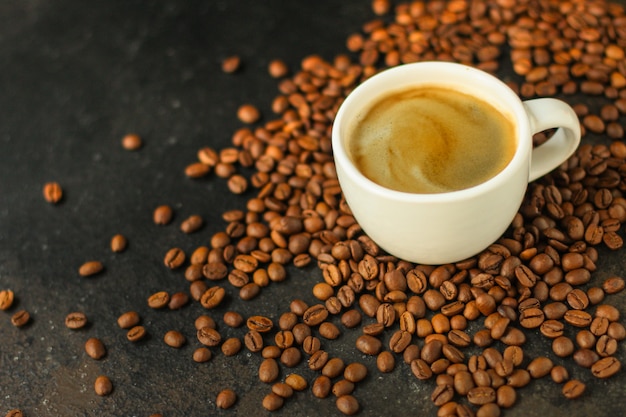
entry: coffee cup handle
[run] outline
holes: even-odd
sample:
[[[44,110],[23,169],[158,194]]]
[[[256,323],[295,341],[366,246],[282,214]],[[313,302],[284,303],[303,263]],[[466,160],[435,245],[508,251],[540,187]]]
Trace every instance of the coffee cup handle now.
[[[579,119],[573,109],[563,101],[552,98],[540,98],[524,101],[523,103],[529,118],[532,135],[546,130],[556,128],[556,132],[545,142],[532,150],[529,180],[531,182],[546,174],[556,168],[572,155],[580,143],[581,131]]]

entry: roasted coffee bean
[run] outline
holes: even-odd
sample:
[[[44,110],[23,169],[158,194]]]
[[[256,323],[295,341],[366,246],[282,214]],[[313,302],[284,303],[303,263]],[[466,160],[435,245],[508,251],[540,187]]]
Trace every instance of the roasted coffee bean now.
[[[469,390],[467,394],[467,398],[470,403],[474,405],[483,405],[489,403],[494,403],[496,400],[496,391],[492,388],[488,386],[479,386],[473,388]]]
[[[173,217],[173,211],[171,207],[167,205],[161,205],[156,208],[153,213],[153,222],[158,225],[166,225],[170,223]]]
[[[137,326],[134,326],[128,330],[126,336],[128,340],[132,342],[136,342],[142,340],[147,334],[146,330],[143,326],[139,325],[135,325]]]
[[[565,336],[560,336],[555,338],[552,342],[552,349],[556,356],[561,357],[565,357],[569,356],[573,354],[575,349],[573,341],[569,338]]]
[[[168,303],[168,308],[171,310],[177,310],[183,307],[188,304],[189,300],[189,296],[187,293],[183,292],[179,292],[172,294]]]
[[[564,320],[569,324],[576,327],[586,327],[590,325],[592,321],[592,316],[588,312],[581,310],[568,310],[564,316]]]
[[[195,163],[188,164],[185,168],[184,172],[187,177],[192,178],[200,178],[206,176],[210,172],[211,168],[210,166],[201,162],[193,162]]]
[[[237,395],[233,390],[229,389],[224,389],[218,393],[215,403],[218,408],[222,409],[226,409],[230,408],[234,405],[237,400]]]
[[[593,350],[586,348],[582,348],[573,353],[573,358],[575,363],[580,366],[584,368],[590,368],[593,364],[599,360],[599,355]]]
[[[331,379],[323,375],[319,375],[314,381],[312,385],[312,391],[313,395],[317,398],[327,398],[331,391],[332,385]]]
[[[358,401],[354,396],[350,395],[342,395],[336,399],[336,405],[338,410],[342,413],[346,415],[354,415],[359,411],[360,407]]]
[[[165,344],[173,348],[180,348],[186,343],[186,339],[184,335],[180,332],[176,330],[171,330],[166,332],[163,338]]]
[[[118,326],[122,329],[128,329],[135,326],[140,323],[140,318],[139,314],[135,311],[129,311],[124,313],[118,317],[117,322]]]
[[[43,190],[43,194],[44,198],[48,203],[55,204],[59,203],[63,197],[63,190],[59,183],[55,182],[49,182],[44,185]]]
[[[432,377],[433,373],[428,363],[422,359],[413,359],[410,364],[411,370],[413,374],[417,379],[424,380],[430,379]]]
[[[584,392],[586,388],[585,384],[579,380],[575,379],[572,379],[564,383],[562,390],[563,395],[568,399],[572,399],[579,398]]]
[[[603,379],[608,378],[616,374],[621,368],[621,362],[615,357],[610,356],[601,359],[597,361],[591,365],[591,369],[592,373],[595,377]]]
[[[362,381],[366,377],[368,373],[367,368],[362,363],[354,362],[347,365],[344,370],[344,378],[349,381],[354,383]]]
[[[197,215],[192,215],[187,218],[183,220],[180,226],[180,230],[184,233],[189,234],[194,232],[198,230],[202,227],[204,222],[201,216]]]
[[[15,298],[14,292],[11,290],[6,289],[8,290],[0,290],[0,310],[5,311],[9,310],[12,306]]]
[[[293,390],[298,391],[302,391],[306,389],[308,385],[308,384],[305,378],[298,374],[290,374],[285,378],[285,383],[289,385]]]
[[[387,351],[382,351],[377,355],[376,365],[378,370],[383,373],[388,373],[392,371],[395,367],[395,357],[391,352]],[[410,360],[412,360],[418,357],[417,356]],[[406,349],[405,352],[406,354]]]
[[[72,329],[80,329],[86,326],[87,322],[87,318],[85,314],[81,312],[74,312],[68,314],[65,319],[65,324],[67,328]]]
[[[236,355],[240,351],[242,347],[242,343],[240,339],[236,337],[232,337],[227,339],[222,343],[221,348],[222,353],[226,356],[232,356]]]
[[[94,390],[97,395],[102,396],[106,396],[112,393],[113,387],[111,380],[107,376],[101,375],[96,378],[94,385]]]
[[[301,360],[302,356],[301,351],[297,348],[292,346],[284,349],[280,357],[280,362],[285,366],[291,368],[296,366]]]
[[[271,358],[267,358],[262,361],[259,367],[258,373],[259,379],[263,382],[268,383],[272,383],[278,378],[279,374],[279,366],[276,360]]]
[[[238,312],[232,311],[228,311],[224,313],[223,318],[224,323],[228,326],[233,328],[237,328],[243,325],[244,321],[244,318]]]
[[[549,338],[554,339],[562,336],[564,331],[564,327],[563,323],[557,320],[550,319],[543,322],[540,327],[540,330],[543,335]]]
[[[552,379],[555,383],[562,383],[568,380],[569,378],[569,373],[565,367],[560,365],[558,365],[553,367],[550,373],[550,375]]]
[[[521,311],[519,318],[519,323],[522,327],[527,328],[536,328],[540,326],[543,322],[545,318],[544,312],[538,308],[528,308]]]
[[[620,277],[610,277],[603,282],[602,287],[605,293],[609,294],[613,294],[617,293],[621,291],[625,288],[625,280]]]
[[[220,333],[216,329],[209,327],[203,327],[197,330],[196,335],[199,342],[206,346],[216,346],[220,344],[222,339]]]
[[[530,372],[524,369],[516,369],[507,379],[507,384],[515,388],[519,388],[528,385],[531,380],[531,376]]]
[[[280,396],[272,392],[264,397],[262,401],[262,405],[266,410],[271,411],[275,411],[281,408],[284,404],[284,399]]]
[[[93,337],[86,340],[84,348],[87,355],[96,360],[102,359],[106,354],[106,350],[105,346],[101,340],[97,338]]]
[[[79,275],[83,277],[89,277],[98,274],[103,271],[104,265],[99,261],[87,261],[79,267]]]
[[[179,248],[172,248],[167,251],[164,257],[163,261],[166,267],[170,269],[176,269],[182,266],[186,258],[186,256],[183,250]]]
[[[249,330],[256,331],[261,333],[268,332],[273,328],[273,324],[272,320],[267,317],[255,315],[257,316],[252,316],[247,319],[246,323]]]
[[[304,313],[302,317],[305,324],[309,326],[316,326],[320,324],[325,321],[329,314],[327,308],[323,305],[317,304],[308,308]]]
[[[290,398],[293,394],[293,388],[287,384],[282,382],[279,382],[272,385],[272,392],[278,395],[283,398]]]
[[[20,310],[16,312],[11,316],[11,322],[13,326],[18,327],[23,327],[27,325],[30,321],[31,319],[30,314],[28,311],[24,310]]]
[[[128,133],[122,137],[121,144],[124,150],[134,151],[140,149],[143,145],[142,138],[138,134],[134,133]]]
[[[322,368],[322,374],[327,376],[332,379],[342,374],[345,368],[345,364],[341,358],[336,357],[334,358],[330,358]]]
[[[170,296],[167,292],[163,291],[159,291],[149,296],[148,301],[148,305],[150,308],[157,309],[163,308],[168,305],[170,300]]]
[[[549,358],[541,356],[534,359],[528,364],[527,369],[531,376],[536,379],[541,378],[549,374],[553,366],[553,362]]]
[[[205,315],[200,315],[195,319],[194,323],[194,327],[198,330],[204,327],[210,328],[212,329],[216,329],[216,323],[214,319],[209,316]]]
[[[244,337],[244,343],[247,349],[252,352],[259,352],[263,349],[264,343],[262,336],[259,332],[254,330],[249,330]]]
[[[355,384],[352,382],[345,379],[341,379],[333,384],[331,391],[337,398],[344,395],[351,395],[354,390]]]
[[[225,289],[219,286],[214,286],[207,289],[202,294],[199,300],[202,306],[206,309],[211,309],[215,308],[221,304],[224,299],[226,295]]]
[[[361,324],[362,319],[361,314],[358,310],[352,309],[343,313],[341,317],[341,323],[347,328],[354,328]]]
[[[434,405],[439,407],[451,401],[454,395],[454,391],[451,385],[445,384],[438,384],[431,394],[431,400],[434,404]]]
[[[126,237],[120,234],[116,234],[111,238],[110,245],[111,250],[116,253],[123,252],[126,248],[128,243]]]

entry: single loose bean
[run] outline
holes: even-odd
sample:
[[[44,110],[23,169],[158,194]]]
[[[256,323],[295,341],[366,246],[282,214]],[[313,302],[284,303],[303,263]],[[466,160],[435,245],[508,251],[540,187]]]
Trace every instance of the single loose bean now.
[[[564,383],[562,390],[563,395],[568,399],[572,399],[579,398],[584,392],[586,388],[585,384],[579,380],[575,379],[572,379]]]
[[[175,348],[180,348],[186,343],[186,339],[184,335],[180,332],[176,330],[171,330],[166,332],[163,339],[166,345]]]
[[[79,267],[79,275],[83,277],[89,277],[98,274],[103,271],[104,265],[99,261],[87,261]]]
[[[156,208],[153,213],[153,222],[158,225],[166,225],[170,223],[173,217],[173,211],[171,207],[167,205],[161,205]]]
[[[44,198],[48,203],[55,204],[59,203],[63,197],[63,190],[58,182],[49,182],[44,185],[43,190],[43,194]]]
[[[96,360],[102,359],[106,354],[106,349],[104,343],[98,338],[93,337],[86,340],[84,348],[87,355]]]
[[[340,412],[346,415],[354,415],[359,411],[360,407],[358,401],[354,396],[350,395],[342,395],[336,399],[336,406]]]
[[[231,389],[224,389],[217,394],[216,401],[216,407],[223,409],[227,409],[233,406],[237,400],[237,396],[235,392]]]
[[[102,375],[97,377],[94,383],[94,389],[96,394],[100,396],[106,396],[112,393],[113,387],[111,380],[106,376]]]
[[[110,245],[111,250],[116,253],[123,252],[126,248],[128,244],[127,241],[126,237],[120,234],[116,234],[111,238]]]
[[[87,323],[87,318],[85,314],[81,312],[74,312],[68,314],[65,319],[65,324],[67,328],[77,330],[75,329],[80,329],[84,327]]]
[[[6,289],[4,290],[0,290],[0,310],[5,311],[9,310],[12,306],[15,298],[15,293],[11,290]]]

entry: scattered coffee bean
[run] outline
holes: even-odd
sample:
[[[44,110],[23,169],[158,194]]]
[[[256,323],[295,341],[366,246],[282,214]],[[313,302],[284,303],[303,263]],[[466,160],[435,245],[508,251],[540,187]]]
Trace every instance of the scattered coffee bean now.
[[[167,306],[170,300],[170,294],[165,291],[160,291],[153,294],[148,297],[148,307],[155,309],[159,309],[163,308]]]
[[[224,389],[217,394],[216,401],[216,405],[218,408],[225,409],[231,408],[235,403],[237,399],[237,395],[233,390],[229,389]]]
[[[564,383],[562,390],[564,396],[569,399],[573,399],[578,398],[583,395],[586,388],[585,384],[579,380],[575,379],[572,379]]]
[[[43,194],[45,199],[48,203],[55,204],[59,203],[63,197],[63,191],[59,183],[55,182],[49,182],[44,185],[43,190]]]
[[[85,314],[81,312],[74,312],[68,314],[65,319],[65,324],[67,328],[77,330],[75,329],[80,329],[86,326],[87,322],[87,318]]]
[[[143,326],[139,325],[138,325],[131,327],[127,332],[126,336],[129,341],[133,342],[137,342],[143,339],[144,339],[147,334],[146,330]]]
[[[359,404],[357,400],[354,396],[350,395],[342,395],[336,399],[336,405],[338,410],[342,413],[346,415],[353,415],[357,413],[360,408]]]
[[[153,213],[153,222],[158,225],[165,225],[169,224],[172,220],[173,216],[173,211],[171,207],[167,205],[161,205],[156,208]]]
[[[171,269],[176,269],[182,266],[186,258],[186,256],[183,250],[179,248],[170,248],[166,253],[163,261],[166,266]]]
[[[29,312],[25,310],[20,310],[16,312],[11,316],[11,323],[16,327],[23,327],[27,325],[30,321],[31,319]]]
[[[226,73],[233,73],[237,71],[240,67],[241,63],[241,58],[237,55],[233,55],[223,59],[221,65],[222,71]]]
[[[0,290],[0,310],[5,311],[9,310],[12,306],[15,298],[14,292],[11,290],[6,289],[4,290]]]
[[[122,252],[126,249],[127,245],[127,241],[126,237],[120,234],[116,234],[111,238],[110,245],[112,251],[116,253]]]
[[[113,386],[111,381],[108,376],[101,375],[96,378],[94,385],[94,389],[96,394],[100,396],[106,396],[110,394],[113,390]]]
[[[179,348],[183,346],[186,342],[186,337],[180,332],[175,330],[171,330],[166,332],[163,339],[166,345],[175,348]]]
[[[126,150],[133,151],[137,150],[141,148],[143,144],[141,137],[137,134],[133,133],[129,133],[124,135],[121,141],[122,147]]]
[[[140,319],[139,314],[135,311],[128,311],[120,315],[117,319],[117,325],[122,329],[129,329],[139,324]]]
[[[278,395],[273,392],[271,392],[264,397],[262,401],[262,405],[266,410],[271,411],[275,411],[279,409],[284,405],[284,398]]]
[[[251,124],[257,122],[260,118],[260,113],[258,109],[253,105],[249,104],[241,105],[237,111],[237,116],[240,121],[244,123]]]
[[[209,361],[212,357],[212,353],[211,352],[208,348],[204,347],[200,347],[196,349],[195,349],[192,357],[195,362],[202,363]]]
[[[106,350],[105,346],[101,340],[97,338],[93,337],[86,340],[84,348],[87,355],[96,360],[102,359],[106,354]]]
[[[201,228],[204,222],[202,217],[198,215],[192,215],[187,218],[183,220],[180,226],[180,230],[185,233],[188,234],[195,232]]]
[[[103,271],[104,265],[99,261],[87,261],[79,267],[79,275],[83,277],[89,277],[98,274]]]

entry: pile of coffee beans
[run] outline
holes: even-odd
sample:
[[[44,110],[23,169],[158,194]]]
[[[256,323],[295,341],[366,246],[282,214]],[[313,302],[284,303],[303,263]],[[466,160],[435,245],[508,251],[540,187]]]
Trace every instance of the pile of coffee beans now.
[[[347,331],[359,332],[354,349],[374,358],[378,371],[385,374],[405,365],[416,379],[433,383],[432,400],[440,416],[498,416],[516,403],[521,388],[538,378],[549,377],[559,386],[564,397],[574,399],[585,395],[585,383],[569,375],[572,369],[555,363],[555,358],[571,358],[571,366],[586,368],[597,379],[609,378],[621,370],[619,350],[626,333],[619,310],[610,304],[610,296],[624,289],[625,279],[614,275],[598,283],[594,276],[601,246],[610,250],[621,250],[626,219],[626,148],[623,125],[626,111],[626,12],[623,7],[603,1],[553,0],[496,0],[415,1],[393,5],[387,0],[372,0],[372,10],[380,17],[364,24],[362,30],[346,39],[347,52],[327,61],[316,55],[307,56],[292,76],[282,61],[272,61],[268,74],[278,79],[278,94],[270,103],[276,117],[265,122],[255,105],[243,104],[237,115],[246,126],[233,133],[231,146],[220,150],[203,146],[184,171],[192,179],[214,176],[226,180],[231,192],[247,198],[242,209],[223,212],[224,228],[189,254],[177,247],[164,251],[163,266],[180,272],[189,287],[173,295],[163,290],[145,295],[149,308],[176,310],[189,303],[198,303],[204,311],[195,321],[196,334],[191,337],[173,329],[162,340],[174,349],[192,343],[194,362],[209,362],[217,349],[234,360],[244,350],[262,356],[257,378],[270,387],[260,406],[277,411],[299,391],[308,391],[317,398],[333,397],[340,412],[349,416],[359,411],[358,384],[369,377],[367,366],[331,355],[331,345]],[[481,254],[450,265],[416,265],[386,254],[360,229],[344,199],[335,172],[330,138],[333,119],[342,101],[359,83],[388,66],[427,60],[456,61],[499,75],[522,97],[560,96],[574,106],[583,127],[583,143],[573,156],[550,174],[529,185],[526,198],[507,232]],[[310,268],[321,273],[310,289],[317,302],[307,303],[296,295],[279,317],[242,316],[222,305],[226,296],[244,301],[263,296],[263,288],[285,281],[291,268]],[[141,340],[147,332],[135,310],[121,314],[117,323],[132,343]],[[530,338],[546,338],[553,349],[544,356],[530,358],[523,348]],[[225,386],[214,401],[218,409],[236,407],[237,393]],[[227,326],[245,328],[244,338],[223,338],[215,321],[218,313]],[[95,360],[106,356],[106,347],[96,338],[88,340],[84,350]],[[174,210],[165,204],[152,212],[155,225],[168,225]],[[104,264],[90,260],[80,267],[79,274],[87,277],[104,271]],[[97,395],[114,394],[111,380],[101,375],[94,384]],[[203,226],[202,218],[194,215],[183,222],[182,231],[190,234]],[[45,200],[56,204],[63,193],[53,184],[44,187]],[[310,381],[292,370],[303,362],[318,375]],[[87,319],[81,312],[67,317],[68,328],[82,327]],[[229,57],[222,70],[234,74],[241,64],[238,57]],[[123,252],[128,242],[118,234],[111,242],[112,251]],[[0,309],[10,308],[13,292],[0,291]],[[141,142],[136,135],[123,139],[125,149],[139,149]],[[538,146],[552,133],[547,131],[534,137]],[[16,326],[28,319],[22,315],[14,320]]]

